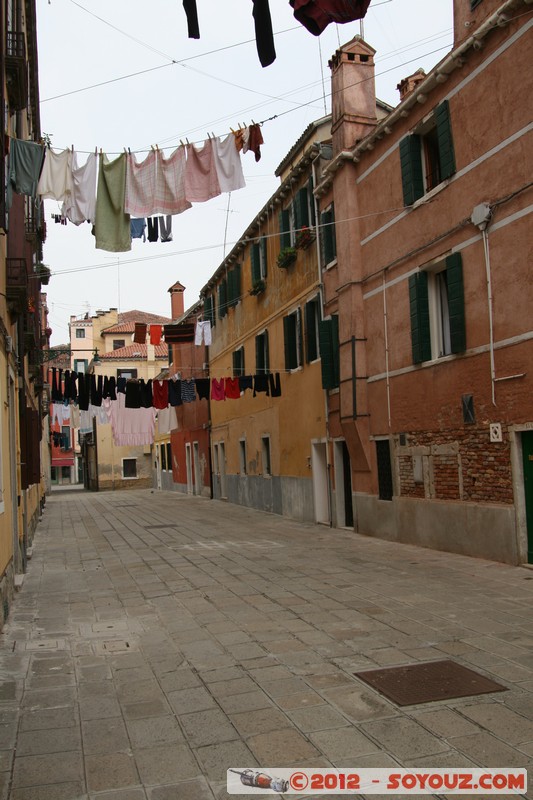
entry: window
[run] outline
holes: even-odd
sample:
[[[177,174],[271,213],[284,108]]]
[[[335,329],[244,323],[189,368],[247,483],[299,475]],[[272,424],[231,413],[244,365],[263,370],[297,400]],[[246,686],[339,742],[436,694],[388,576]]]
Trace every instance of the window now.
[[[112,348],[113,350],[120,349],[124,347],[125,347],[125,339],[113,339]]]
[[[256,286],[260,281],[264,281],[267,276],[267,247],[268,241],[266,237],[262,237],[259,241],[252,244],[250,252],[251,262],[251,271],[252,287]]]
[[[137,478],[137,458],[123,458],[122,461],[122,476],[124,479],[131,478]]]
[[[86,335],[86,333],[85,329],[81,328],[76,328],[76,339],[84,339]]]
[[[227,274],[227,303],[228,307],[233,307],[241,300],[241,264],[236,264]]]
[[[262,457],[263,476],[272,476],[271,463],[270,437],[268,436],[261,437]]]
[[[336,240],[335,223],[334,204],[332,203],[326,210],[321,213],[320,218],[321,223],[320,236],[321,251],[322,267],[326,267],[336,260]]]
[[[166,446],[166,452],[167,470],[171,472],[172,472],[172,456],[171,443],[167,441]]]
[[[340,373],[339,347],[338,316],[334,315],[328,319],[319,322],[319,337],[322,378],[322,385],[324,389],[333,389],[339,387]]]
[[[306,361],[309,363],[319,358],[319,324],[321,316],[320,309],[319,297],[317,296],[306,303],[305,308],[305,329],[306,351]]]
[[[75,359],[74,362],[74,371],[78,373],[82,373],[85,374],[88,366],[88,360],[86,359]]]
[[[269,358],[268,335],[268,331],[265,331],[258,335],[255,340],[256,346],[256,374],[265,374],[269,373]]]
[[[448,100],[444,100],[436,109],[430,117],[412,133],[400,141],[400,156],[404,205],[411,205],[426,193],[455,173],[456,169]]]
[[[227,313],[227,281],[225,277],[218,286],[218,315],[221,320]]]
[[[292,313],[283,318],[284,330],[285,370],[294,370],[300,367],[303,361],[302,335],[301,326],[301,313],[299,308]]]
[[[418,363],[465,351],[466,345],[462,259],[460,252],[449,256],[432,270],[424,270],[409,277],[409,292],[412,350],[413,362]]]
[[[135,379],[137,378],[137,369],[117,369],[117,378]]]
[[[61,449],[66,450],[70,450],[71,447],[70,426],[66,425],[61,427]]]
[[[242,439],[239,442],[239,453],[240,475],[246,475],[247,473],[246,444],[246,440]]]
[[[379,499],[392,501],[393,493],[392,469],[390,451],[390,442],[387,438],[382,440],[375,440],[376,448],[379,494]]]
[[[166,457],[166,449],[164,444],[163,444],[159,446],[160,452],[160,458],[161,468],[162,472],[167,470]]]
[[[234,351],[232,355],[233,365],[233,377],[245,376],[245,362],[244,347],[240,347],[240,348]]]
[[[287,208],[280,211],[279,216],[280,246],[280,250],[289,247],[295,246],[296,235],[299,230],[304,227],[314,226],[316,221],[315,216],[313,190],[313,181],[311,176],[307,184],[296,191],[293,201]]]

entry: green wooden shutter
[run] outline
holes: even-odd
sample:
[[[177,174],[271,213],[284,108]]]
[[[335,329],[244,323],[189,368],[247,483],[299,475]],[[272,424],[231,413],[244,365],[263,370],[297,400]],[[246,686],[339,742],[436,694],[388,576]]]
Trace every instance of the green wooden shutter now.
[[[295,226],[297,230],[305,226],[309,227],[308,198],[308,192],[307,187],[299,189],[295,197],[294,203],[295,217]]]
[[[265,331],[264,336],[265,359],[265,373],[269,373],[270,372],[269,361],[269,340],[268,331]]]
[[[336,258],[336,245],[334,208],[332,203],[331,208],[321,213],[321,245],[322,263],[324,267]]]
[[[251,245],[251,268],[252,286],[256,284],[261,278],[260,255],[260,245],[255,243]]]
[[[241,291],[242,293],[241,284],[241,264],[239,263],[234,265],[234,292],[235,292],[234,296],[235,304],[239,302],[241,298]]]
[[[218,287],[219,318],[223,318],[227,312],[227,283],[226,279],[223,279]]]
[[[298,308],[296,318],[296,339],[297,343],[298,353],[297,365],[303,365],[304,359],[303,345],[302,326],[302,317],[301,310],[302,309]]]
[[[338,317],[335,316],[328,320],[323,320],[319,322],[319,336],[322,379],[322,385],[324,389],[332,389],[339,386],[339,351],[338,328]]]
[[[419,135],[412,134],[401,140],[399,145],[404,205],[411,205],[424,194],[421,153],[421,140]]]
[[[213,327],[215,323],[214,307],[213,304],[213,295],[207,295],[204,300],[204,318],[210,322]]]
[[[280,249],[282,250],[287,247],[291,247],[290,226],[290,213],[288,209],[284,210],[281,210],[279,214]]]
[[[263,352],[264,354],[263,345],[263,335],[258,335],[255,339],[256,361],[256,374],[262,374],[264,367],[264,361]]]
[[[235,275],[233,270],[227,272],[227,303],[228,309],[236,304],[235,298]]]
[[[283,318],[284,338],[285,368],[286,370],[290,370],[294,368],[293,359],[293,354],[295,346],[295,337],[293,321],[290,315]]]
[[[264,237],[260,239],[261,254],[263,266],[263,277],[265,278],[267,277],[268,255],[268,238]]]
[[[305,334],[307,346],[306,351],[306,361],[310,362],[316,359],[318,355],[317,351],[316,330],[316,318],[318,310],[318,305],[316,300],[310,300],[305,307]]]
[[[456,167],[448,101],[444,100],[436,109],[434,114],[437,127],[437,135],[438,139],[441,180],[447,179],[456,172]]]
[[[419,272],[409,277],[410,322],[411,326],[412,351],[413,363],[419,363],[431,359],[431,346],[429,316],[428,287],[427,272]]]
[[[313,192],[314,190],[314,186],[313,175],[311,174],[309,178],[307,186],[309,202],[310,218],[310,224],[314,227],[316,223],[315,205]]]
[[[454,253],[446,258],[446,277],[448,293],[448,304],[450,328],[451,349],[452,353],[457,353],[464,352],[466,348],[466,341],[464,296],[463,277],[462,258],[460,253]]]
[[[330,230],[330,244],[332,259],[336,258],[337,253],[336,246],[336,235],[335,216],[334,203],[332,203],[330,209],[330,223],[331,221]]]

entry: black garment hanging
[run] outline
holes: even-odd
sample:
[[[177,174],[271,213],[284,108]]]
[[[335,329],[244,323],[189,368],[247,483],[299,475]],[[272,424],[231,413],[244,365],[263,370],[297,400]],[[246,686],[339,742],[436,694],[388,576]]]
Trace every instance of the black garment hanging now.
[[[77,383],[78,377],[76,372],[68,370],[65,370],[64,377],[64,399],[66,400],[77,401]]]
[[[103,388],[103,376],[101,375],[97,376],[93,374],[90,377],[90,402],[93,406],[97,407],[101,407],[102,402]]]
[[[126,390],[127,380],[125,377],[118,377],[117,380],[117,386],[116,391],[125,394]]]
[[[182,405],[181,390],[181,380],[175,380],[169,379],[168,384],[168,397],[170,406],[176,407],[177,406]]]
[[[104,376],[103,391],[102,396],[103,400],[108,398],[112,400],[116,400],[116,380],[114,376]]]
[[[126,392],[125,407],[130,408],[141,408],[141,387],[139,382],[135,380],[129,380],[126,385]]]
[[[90,396],[90,376],[83,373],[78,373],[78,403],[80,411],[87,411],[89,406]]]
[[[172,217],[173,216],[169,215],[159,217],[159,225],[161,236],[161,243],[172,241]]]
[[[256,374],[254,377],[254,385],[253,396],[255,397],[258,392],[263,392],[269,395],[269,374]]]
[[[269,391],[271,397],[277,397],[281,396],[280,373],[269,374],[269,387],[270,393]]]
[[[197,395],[199,399],[209,399],[210,385],[210,378],[196,378],[196,389]]]
[[[145,408],[149,408],[153,407],[152,379],[150,379],[145,383],[144,379],[140,379],[140,399],[141,407]]]
[[[148,226],[148,241],[154,243],[152,242],[157,242],[159,237],[159,233],[158,218],[154,217],[155,218],[148,218],[147,222]]]
[[[255,27],[256,45],[259,58],[262,67],[267,67],[276,60],[276,55],[270,10],[269,7],[269,0],[253,0],[253,14]]]
[[[196,0],[183,0],[183,6],[186,14],[188,26],[188,38],[199,39],[200,35],[198,18]]]
[[[253,389],[253,378],[251,374],[246,376],[239,376],[239,388],[242,393],[247,389]]]
[[[52,368],[52,385],[51,396],[52,402],[62,402],[64,398],[62,388],[62,377],[63,369]]]

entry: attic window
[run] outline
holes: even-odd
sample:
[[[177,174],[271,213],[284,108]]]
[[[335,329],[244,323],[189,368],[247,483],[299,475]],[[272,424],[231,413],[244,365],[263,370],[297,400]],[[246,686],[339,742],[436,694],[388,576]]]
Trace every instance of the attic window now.
[[[355,54],[353,53],[348,53],[348,60],[353,61],[355,60]]]
[[[365,63],[367,63],[369,60],[369,56],[366,54],[361,54],[360,57],[360,62]]]

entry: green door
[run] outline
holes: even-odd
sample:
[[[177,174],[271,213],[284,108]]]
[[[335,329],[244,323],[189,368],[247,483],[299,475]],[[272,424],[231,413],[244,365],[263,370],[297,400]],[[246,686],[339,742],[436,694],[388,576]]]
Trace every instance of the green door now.
[[[522,443],[524,476],[524,483],[528,545],[528,563],[533,563],[533,431],[522,432]]]

